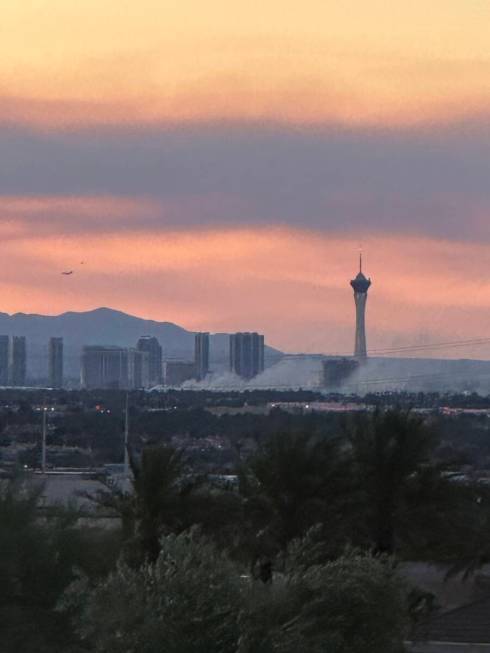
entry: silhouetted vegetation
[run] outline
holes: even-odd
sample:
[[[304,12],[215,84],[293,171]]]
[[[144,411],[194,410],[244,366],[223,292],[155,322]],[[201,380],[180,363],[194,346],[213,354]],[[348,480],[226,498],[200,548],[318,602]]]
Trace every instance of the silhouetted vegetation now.
[[[46,518],[40,518],[38,507],[42,487],[19,476],[0,482],[0,582],[2,590],[0,596],[0,623],[1,647],[6,653],[17,651],[52,653],[76,650],[78,641],[66,616],[56,610],[57,603],[67,586],[82,572],[89,578],[104,577],[114,565],[120,550],[120,537],[118,533],[92,527],[79,527],[77,512],[58,508],[54,509]]]
[[[180,535],[170,535],[161,539],[159,556],[153,565],[146,564],[135,570],[122,564],[103,581],[92,585],[85,577],[71,586],[64,598],[64,607],[77,615],[77,629],[82,641],[94,650],[115,653],[131,651],[186,653],[262,653],[307,651],[320,653],[326,650],[342,653],[397,653],[402,650],[402,636],[406,622],[403,589],[388,561],[350,552],[333,562],[304,564],[307,540],[295,541],[287,552],[282,572],[271,585],[255,581],[224,553],[194,530]]]
[[[119,517],[116,528],[64,508],[41,506],[42,487],[28,474],[8,473],[0,480],[0,575],[1,586],[0,615],[2,651],[51,651],[164,652],[187,653],[210,651],[236,653],[312,651],[394,653],[400,651],[409,615],[405,588],[396,575],[396,561],[407,559],[441,561],[469,572],[490,559],[490,494],[485,486],[460,470],[461,453],[453,423],[469,421],[469,443],[476,443],[489,428],[481,416],[421,414],[404,407],[343,415],[293,414],[276,409],[268,414],[219,414],[202,408],[148,411],[131,398],[131,487],[113,485],[92,499]],[[90,437],[93,447],[102,439],[122,455],[119,396],[111,395],[113,403],[79,406],[78,422],[74,408],[50,418],[54,439]],[[230,452],[225,463],[204,466],[200,457],[207,438],[227,438]],[[5,413],[5,430],[15,422],[20,431],[39,415],[34,404]]]

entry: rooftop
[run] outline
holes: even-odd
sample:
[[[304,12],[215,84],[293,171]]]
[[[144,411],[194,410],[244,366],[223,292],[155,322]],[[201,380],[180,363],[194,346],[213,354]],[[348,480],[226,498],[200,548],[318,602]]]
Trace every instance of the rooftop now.
[[[490,595],[470,604],[436,615],[418,624],[412,636],[412,641],[423,642],[440,642],[456,644],[488,644],[490,649]]]

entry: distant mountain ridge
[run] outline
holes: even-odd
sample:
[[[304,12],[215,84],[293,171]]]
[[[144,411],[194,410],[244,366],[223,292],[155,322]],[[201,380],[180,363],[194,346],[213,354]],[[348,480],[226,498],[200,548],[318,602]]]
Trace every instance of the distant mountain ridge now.
[[[25,336],[27,340],[28,377],[34,380],[47,378],[47,355],[49,338],[53,336],[63,337],[65,348],[65,377],[76,379],[79,375],[81,348],[85,345],[114,345],[128,347],[135,346],[139,336],[148,335],[158,337],[166,358],[192,359],[194,348],[194,333],[170,322],[161,322],[141,318],[110,308],[102,307],[84,312],[67,312],[53,316],[19,313],[12,314],[0,313],[0,334]],[[210,343],[210,362],[220,368],[226,366],[228,355],[228,343],[229,335],[225,333],[211,334]],[[281,358],[282,352],[266,346],[265,358],[271,363]]]

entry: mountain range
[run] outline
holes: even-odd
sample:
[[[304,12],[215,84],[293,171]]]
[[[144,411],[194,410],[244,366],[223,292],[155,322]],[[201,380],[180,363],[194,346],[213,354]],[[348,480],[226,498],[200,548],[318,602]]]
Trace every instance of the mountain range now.
[[[156,336],[161,343],[165,359],[175,359],[192,360],[194,353],[194,333],[170,322],[160,322],[141,318],[113,309],[104,307],[84,312],[67,312],[54,316],[20,313],[12,314],[0,313],[0,334],[25,336],[27,340],[27,370],[28,378],[35,380],[47,378],[48,341],[51,336],[64,337],[65,378],[79,378],[81,349],[85,345],[114,345],[128,347],[135,347],[139,337],[145,335]],[[229,334],[217,333],[210,336],[210,357],[211,365],[219,369],[226,369],[228,358]],[[282,352],[266,346],[265,354],[266,364],[271,364],[281,358]]]

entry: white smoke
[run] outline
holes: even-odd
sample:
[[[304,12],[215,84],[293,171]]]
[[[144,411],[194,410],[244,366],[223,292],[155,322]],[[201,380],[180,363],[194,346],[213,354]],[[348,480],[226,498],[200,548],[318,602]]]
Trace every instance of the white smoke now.
[[[260,374],[249,380],[244,379],[230,372],[221,372],[210,374],[202,381],[189,380],[184,383],[181,388],[199,390],[238,390],[271,389],[285,390],[304,389],[319,389],[322,368],[320,356],[286,356],[277,363],[267,368]]]
[[[406,391],[415,392],[477,392],[481,394],[490,394],[490,361],[437,359],[391,358],[370,358],[345,380],[339,388],[322,388],[322,361],[324,357],[317,355],[284,356],[279,362],[267,368],[260,374],[248,381],[228,371],[219,371],[210,374],[202,381],[188,380],[179,388],[191,390],[239,391],[259,389],[284,390],[306,389],[347,394],[365,395],[366,393]]]
[[[410,358],[370,358],[362,365],[341,385],[341,392],[363,395],[369,392],[408,391],[411,392],[477,392],[481,394],[490,394],[490,361]]]

